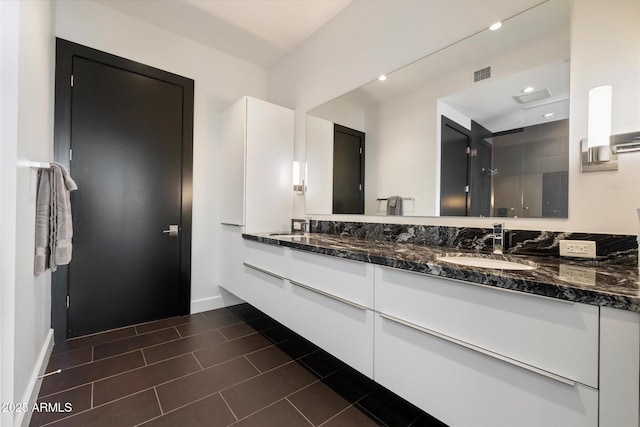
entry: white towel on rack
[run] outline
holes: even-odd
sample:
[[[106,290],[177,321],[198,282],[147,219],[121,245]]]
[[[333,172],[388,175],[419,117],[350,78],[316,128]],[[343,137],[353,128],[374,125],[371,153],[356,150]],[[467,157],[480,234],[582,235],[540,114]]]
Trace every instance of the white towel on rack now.
[[[390,196],[387,200],[387,215],[403,215],[403,210],[402,203],[403,205],[403,200],[401,196]]]
[[[34,273],[37,275],[44,273],[48,267],[49,249],[49,242],[50,202],[51,193],[50,190],[50,170],[46,169],[40,169],[40,178],[37,195],[36,204],[35,241]]]
[[[64,167],[57,163],[51,163],[51,170],[42,169],[36,205],[36,249],[34,270],[36,274],[41,274],[48,268],[55,272],[58,265],[66,265],[71,261],[73,232],[70,199],[70,192],[77,190],[77,186]]]

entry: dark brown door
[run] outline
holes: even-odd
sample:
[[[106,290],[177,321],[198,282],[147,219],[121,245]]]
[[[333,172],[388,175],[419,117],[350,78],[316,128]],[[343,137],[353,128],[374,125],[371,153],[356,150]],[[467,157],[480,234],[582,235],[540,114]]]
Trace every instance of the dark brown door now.
[[[466,216],[469,202],[468,195],[468,172],[469,168],[468,159],[469,157],[468,152],[470,145],[470,131],[450,120],[442,115],[441,140],[441,171],[440,216]]]
[[[73,258],[68,268],[68,338],[141,322],[188,313],[190,288],[188,267],[184,263],[190,256],[190,211],[185,182],[190,186],[191,140],[185,137],[185,126],[191,127],[191,118],[185,118],[185,110],[192,111],[191,95],[184,93],[193,89],[166,79],[154,69],[146,70],[137,63],[133,68],[122,67],[122,63],[73,54],[71,61],[73,79],[70,110],[70,147],[72,151],[70,171],[79,188],[72,196],[72,208],[74,224]],[[177,232],[168,232],[173,224]]]
[[[333,205],[332,210],[333,214],[364,214],[364,152],[365,134],[359,131],[335,124],[334,129],[333,179]]]

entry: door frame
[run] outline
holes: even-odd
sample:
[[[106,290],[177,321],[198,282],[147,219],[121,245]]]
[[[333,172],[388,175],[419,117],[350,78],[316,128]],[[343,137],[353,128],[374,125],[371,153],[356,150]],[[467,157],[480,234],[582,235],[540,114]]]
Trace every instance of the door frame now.
[[[179,304],[182,315],[190,313],[191,276],[192,207],[193,145],[194,81],[190,79],[127,59],[62,39],[56,38],[55,96],[54,113],[54,159],[71,171],[70,153],[71,145],[71,105],[72,98],[71,81],[73,57],[77,56],[183,87],[182,167],[181,233],[180,276],[180,299]],[[57,271],[52,274],[51,301],[51,320],[54,331],[54,342],[59,343],[65,341],[68,335],[67,318],[67,302],[69,273],[68,266],[59,266]]]

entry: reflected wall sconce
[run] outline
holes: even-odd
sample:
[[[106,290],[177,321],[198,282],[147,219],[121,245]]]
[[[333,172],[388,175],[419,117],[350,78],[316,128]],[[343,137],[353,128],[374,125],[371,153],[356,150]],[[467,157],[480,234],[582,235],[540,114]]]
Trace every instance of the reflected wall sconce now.
[[[293,189],[297,195],[301,195],[305,194],[306,190],[305,182],[306,170],[306,163],[302,163],[298,161],[293,161],[293,168],[292,173]],[[304,170],[302,169],[304,164]]]
[[[640,151],[640,131],[623,134],[611,135],[612,99],[612,86],[600,86],[589,90],[588,138],[581,140],[581,172],[618,170],[618,154],[631,152]]]

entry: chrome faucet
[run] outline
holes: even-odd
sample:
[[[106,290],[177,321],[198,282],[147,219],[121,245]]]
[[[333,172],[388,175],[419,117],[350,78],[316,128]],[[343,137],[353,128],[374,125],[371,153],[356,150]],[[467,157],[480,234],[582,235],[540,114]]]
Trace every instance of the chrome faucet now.
[[[503,254],[504,244],[504,223],[494,223],[493,226],[493,232],[487,237],[491,237],[493,240],[493,254]]]

